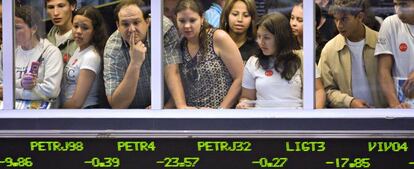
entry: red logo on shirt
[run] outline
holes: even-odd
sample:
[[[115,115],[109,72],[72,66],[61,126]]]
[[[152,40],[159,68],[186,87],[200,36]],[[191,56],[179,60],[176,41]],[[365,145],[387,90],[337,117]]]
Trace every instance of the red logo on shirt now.
[[[266,70],[265,73],[266,76],[272,76],[273,75],[273,71],[271,70]]]
[[[399,47],[399,48],[401,52],[405,52],[408,48],[407,44],[405,43],[401,43]]]

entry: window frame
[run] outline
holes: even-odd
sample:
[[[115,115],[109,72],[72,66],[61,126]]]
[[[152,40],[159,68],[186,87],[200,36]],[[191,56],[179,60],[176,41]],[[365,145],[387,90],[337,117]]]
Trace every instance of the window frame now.
[[[168,122],[163,120],[172,119],[177,122],[187,122],[191,119],[198,119],[193,122],[208,120],[201,126],[185,128],[181,130],[208,129],[215,128],[209,125],[208,121],[214,122],[224,120],[227,124],[227,128],[233,128],[231,123],[227,123],[234,120],[242,130],[250,129],[257,130],[261,130],[260,125],[265,130],[272,128],[279,128],[283,130],[287,128],[274,123],[279,121],[286,122],[292,119],[300,124],[302,130],[304,125],[313,126],[318,124],[301,124],[301,121],[310,122],[314,119],[326,119],[331,120],[331,124],[319,124],[324,129],[347,128],[352,129],[356,128],[360,130],[364,129],[365,121],[372,122],[376,120],[382,121],[377,125],[381,125],[391,121],[391,125],[400,130],[414,129],[414,125],[405,125],[399,124],[399,120],[407,121],[405,120],[413,121],[414,115],[413,110],[379,109],[360,110],[338,109],[328,109],[318,110],[314,109],[314,65],[314,33],[315,27],[314,19],[304,19],[304,25],[308,25],[304,31],[304,62],[303,67],[304,71],[303,96],[303,109],[269,109],[247,110],[182,110],[162,109],[163,105],[163,76],[162,51],[154,47],[151,48],[152,56],[151,70],[152,74],[151,78],[152,102],[151,110],[129,109],[122,110],[118,109],[80,110],[64,110],[60,109],[46,110],[14,110],[14,86],[13,82],[14,70],[14,61],[13,57],[3,57],[4,79],[3,87],[4,91],[4,100],[3,104],[4,108],[0,113],[0,119],[3,123],[3,128],[13,129],[13,125],[17,130],[16,123],[27,122],[23,124],[23,128],[35,125],[35,129],[44,129],[55,125],[44,123],[44,121],[58,119],[63,121],[67,120],[69,124],[80,122],[84,129],[90,129],[95,128],[94,123],[90,123],[88,120],[95,119],[96,122],[102,121],[121,120],[138,122],[142,120],[154,121],[154,124],[149,126],[136,126],[141,129],[169,129],[166,126]],[[3,4],[3,56],[14,56],[14,1],[2,0]],[[151,33],[152,39],[157,39],[151,41],[151,46],[162,46],[162,4],[162,0],[153,0],[151,3],[152,16],[151,25]],[[314,17],[314,1],[304,1],[303,7],[304,16],[310,16]],[[345,124],[341,128],[336,121],[351,120],[353,119],[364,119],[360,122],[355,127],[353,123]],[[264,122],[261,125],[255,124],[252,127],[239,125],[246,120],[253,122]],[[55,124],[62,129],[80,128],[69,125],[65,126]],[[186,124],[172,124],[179,127]],[[118,129],[113,124],[107,127],[115,127],[112,129]],[[98,127],[102,127],[105,128],[105,124]],[[33,121],[26,121],[31,118]],[[390,127],[390,130],[395,128]]]

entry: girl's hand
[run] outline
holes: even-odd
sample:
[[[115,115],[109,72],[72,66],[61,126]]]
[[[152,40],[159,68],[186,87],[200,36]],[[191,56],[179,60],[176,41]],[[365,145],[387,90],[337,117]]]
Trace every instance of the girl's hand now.
[[[29,73],[25,73],[22,78],[21,83],[22,87],[26,90],[31,90],[36,86],[37,76],[33,75],[35,74]]]
[[[246,109],[253,108],[252,104],[247,102],[251,101],[247,99],[242,99],[244,100],[240,100],[240,102],[236,105],[236,109]]]

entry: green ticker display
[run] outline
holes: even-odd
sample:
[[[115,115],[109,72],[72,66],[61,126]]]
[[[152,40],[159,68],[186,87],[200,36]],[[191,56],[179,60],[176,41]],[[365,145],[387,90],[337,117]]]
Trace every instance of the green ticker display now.
[[[134,169],[188,168],[207,169],[253,169],[258,168],[303,169],[340,169],[344,168],[365,169],[403,169],[414,168],[414,150],[410,147],[414,146],[414,139],[344,138],[303,139],[293,138],[205,138],[129,138],[125,139],[119,138],[0,138],[0,168],[55,169],[86,169],[101,168]]]

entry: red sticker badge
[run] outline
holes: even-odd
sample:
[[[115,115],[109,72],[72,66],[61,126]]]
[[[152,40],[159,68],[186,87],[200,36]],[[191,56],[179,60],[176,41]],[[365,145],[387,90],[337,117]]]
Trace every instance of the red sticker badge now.
[[[271,70],[266,70],[265,73],[266,76],[272,76],[273,75],[273,71]]]
[[[63,56],[63,62],[66,64],[69,60],[71,56],[69,54],[65,53]]]
[[[407,44],[405,43],[401,43],[399,47],[399,48],[401,52],[405,52],[408,48]]]

